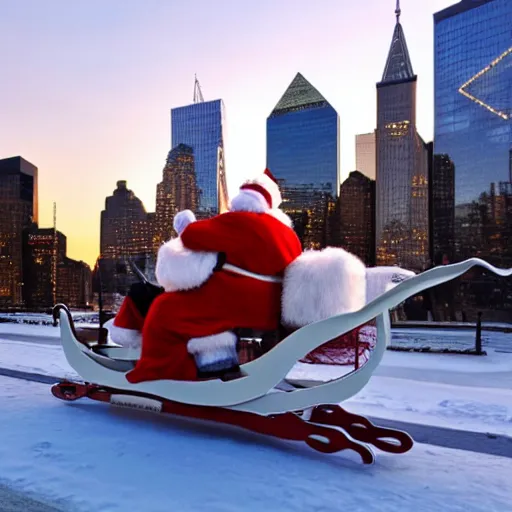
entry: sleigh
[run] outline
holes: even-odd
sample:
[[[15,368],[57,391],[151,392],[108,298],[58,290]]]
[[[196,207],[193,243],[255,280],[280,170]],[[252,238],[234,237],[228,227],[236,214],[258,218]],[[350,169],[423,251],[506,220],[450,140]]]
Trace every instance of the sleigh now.
[[[92,336],[76,332],[68,307],[60,304],[54,307],[54,317],[60,321],[61,342],[68,363],[82,378],[83,382],[64,381],[54,385],[51,390],[55,397],[67,401],[87,398],[117,405],[233,425],[258,433],[294,441],[303,441],[312,448],[323,453],[332,453],[347,449],[357,452],[365,464],[373,463],[375,457],[371,446],[390,453],[405,453],[413,447],[413,440],[406,432],[375,426],[365,417],[350,413],[339,404],[360,392],[368,382],[380,363],[390,339],[390,324],[389,311],[409,298],[427,289],[458,277],[476,265],[503,277],[512,275],[512,269],[506,270],[498,269],[479,259],[472,259],[459,263],[435,268],[400,282],[393,288],[381,294],[357,311],[335,316],[308,325],[281,337],[257,358],[242,364],[237,378],[217,378],[191,382],[166,380],[130,384],[124,376],[134,367],[139,355],[135,350],[125,348],[110,342],[102,343],[91,340]],[[320,347],[375,320],[376,342],[368,359],[353,371],[341,372],[335,379],[295,378],[289,373],[297,362]]]

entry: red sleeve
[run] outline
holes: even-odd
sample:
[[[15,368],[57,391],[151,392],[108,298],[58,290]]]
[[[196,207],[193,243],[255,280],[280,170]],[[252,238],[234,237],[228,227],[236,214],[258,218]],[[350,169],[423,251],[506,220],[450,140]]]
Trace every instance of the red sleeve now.
[[[181,235],[181,239],[184,246],[190,250],[199,251],[224,252],[229,239],[233,238],[233,234],[228,234],[221,215],[215,217],[208,219],[196,221],[187,226]]]

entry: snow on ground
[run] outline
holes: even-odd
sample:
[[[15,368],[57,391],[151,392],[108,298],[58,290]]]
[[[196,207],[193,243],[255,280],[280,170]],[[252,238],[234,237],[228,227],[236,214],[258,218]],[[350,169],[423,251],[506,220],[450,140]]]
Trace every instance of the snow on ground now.
[[[348,452],[324,456],[303,445],[260,436],[231,428],[118,408],[91,401],[64,403],[51,397],[48,386],[0,377],[0,406],[3,420],[0,424],[0,475],[4,476],[2,483],[57,504],[67,512],[111,512],[137,510],[148,512],[237,511],[295,511],[408,512],[415,509],[424,512],[502,512],[511,508],[512,492],[510,481],[512,463],[510,459],[422,445],[417,445],[406,455],[392,455],[378,452],[375,466],[363,466],[355,455]]]
[[[30,337],[49,337],[60,338],[60,329],[51,325],[39,325],[16,323],[0,323],[0,340],[3,333],[4,334],[26,335]],[[98,324],[91,323],[75,322],[76,327],[98,328]]]
[[[17,323],[0,323],[0,338],[2,334],[15,334],[19,335],[36,336],[51,337],[60,338],[60,329],[51,325],[37,325]]]
[[[27,372],[55,376],[60,378],[75,379],[80,378],[68,364],[61,346],[56,344],[36,344],[27,342],[0,340],[0,368],[12,369]]]
[[[490,431],[497,434],[512,435],[512,355],[489,351],[489,355],[481,357],[462,355],[407,353],[387,351],[374,376],[363,390],[345,403],[351,411],[377,417],[475,431]],[[0,344],[0,367],[55,376],[70,379],[80,378],[68,364],[60,345],[3,340]],[[303,364],[298,363],[288,376],[295,378],[319,378],[330,380],[346,372],[348,367]],[[59,329],[48,327],[51,331],[58,335]],[[23,329],[30,326],[18,326]]]
[[[490,432],[512,436],[512,393],[511,389],[480,388],[421,382],[389,377],[375,376],[361,392],[344,403],[351,412],[381,418],[480,432]]]
[[[512,435],[512,355],[490,351],[488,356],[479,357],[463,355],[386,352],[382,362],[366,387],[353,397],[345,402],[346,407],[353,412],[382,418],[468,430]],[[295,379],[304,378],[313,373],[328,379],[336,378],[343,371],[343,367],[299,364],[290,373]],[[439,383],[441,378],[450,384]]]
[[[406,327],[408,328],[396,328],[392,329],[392,336],[391,345],[395,347],[429,347],[439,349],[443,349],[448,348],[462,350],[475,347],[475,342],[476,334],[475,329],[456,329],[445,326],[444,328],[434,328],[430,327],[418,328]],[[512,334],[509,326],[508,330],[500,331],[482,331],[482,345],[484,349],[490,347],[512,352]]]
[[[0,321],[3,320],[7,322],[19,323],[36,324],[42,323],[43,324],[52,324],[52,315],[44,313],[21,313],[0,313]],[[88,323],[93,322],[98,322],[98,312],[90,311],[71,311],[73,318],[78,321],[83,321]]]

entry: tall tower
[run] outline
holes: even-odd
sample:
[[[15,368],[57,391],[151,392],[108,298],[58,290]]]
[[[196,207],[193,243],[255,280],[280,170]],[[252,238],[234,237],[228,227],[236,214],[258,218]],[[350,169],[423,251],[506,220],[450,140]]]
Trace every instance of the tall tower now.
[[[339,160],[339,117],[336,111],[323,96],[300,72],[295,77],[267,119],[267,166],[280,182],[283,198],[283,208],[293,219],[295,229],[304,247],[318,249],[331,243],[331,222],[340,185]]]
[[[23,288],[24,284],[22,247],[23,243],[23,231],[31,227],[32,223],[37,223],[38,217],[38,168],[20,156],[0,160],[0,307],[21,306],[23,299]]]
[[[376,176],[376,258],[379,265],[398,265],[415,270],[423,270],[427,264],[429,248],[428,239],[428,150],[416,129],[416,94],[417,76],[414,74],[402,26],[400,22],[401,10],[398,0],[395,12],[396,22],[390,48],[381,82],[377,83]]]
[[[207,218],[227,210],[227,185],[225,172],[224,151],[224,125],[225,121],[224,104],[222,100],[204,101],[199,83],[196,77],[194,88],[194,103],[186,106],[171,109],[171,149],[175,149],[178,145],[182,144],[191,148],[193,152],[198,194],[198,203],[195,212],[197,218]]]
[[[147,257],[153,254],[154,215],[147,213],[141,200],[128,188],[125,180],[119,180],[112,195],[105,199],[105,208],[101,213],[100,249],[101,255],[100,267],[103,281],[103,291],[107,294],[118,293],[122,295],[126,294],[134,278],[128,263],[133,262],[141,269],[145,269]]]
[[[188,209],[197,212],[199,204],[199,198],[195,168],[193,151],[191,147],[184,144],[179,144],[168,153],[166,164],[163,170],[163,179],[157,186],[156,206],[155,245],[156,249],[173,236],[173,222],[175,214],[181,210]]]

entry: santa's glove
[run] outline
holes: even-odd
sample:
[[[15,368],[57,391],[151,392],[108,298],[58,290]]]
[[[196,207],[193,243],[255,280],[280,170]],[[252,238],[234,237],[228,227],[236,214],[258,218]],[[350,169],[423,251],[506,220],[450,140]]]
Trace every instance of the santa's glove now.
[[[182,233],[188,225],[196,221],[195,215],[192,211],[187,209],[179,212],[174,216],[173,226],[180,237]]]
[[[203,337],[190,339],[187,346],[188,352],[193,355],[196,363],[199,378],[206,378],[219,377],[228,372],[235,372],[239,370],[239,364],[237,350],[237,343],[238,339],[235,333],[231,331],[226,331],[218,334]]]

